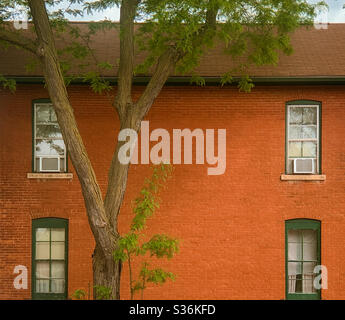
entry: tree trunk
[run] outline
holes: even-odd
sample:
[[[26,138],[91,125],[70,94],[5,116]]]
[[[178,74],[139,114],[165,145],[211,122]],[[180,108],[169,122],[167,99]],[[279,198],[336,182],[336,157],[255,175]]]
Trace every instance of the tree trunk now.
[[[119,237],[117,230],[117,224],[111,224],[106,214],[100,188],[86,150],[79,132],[72,108],[69,102],[68,96],[64,81],[59,64],[53,35],[43,0],[29,0],[29,3],[35,26],[35,30],[38,38],[38,50],[37,54],[41,62],[49,94],[53,104],[61,131],[72,161],[80,182],[89,224],[96,243],[96,248],[94,258],[95,281],[94,285],[100,285],[112,288],[114,298],[119,298],[119,292],[120,266],[113,261],[113,252]]]
[[[115,262],[112,255],[106,257],[96,244],[96,246],[93,255],[93,285],[94,283],[93,297],[97,299],[97,286],[101,286],[106,287],[111,289],[111,296],[105,299],[120,299],[120,288],[121,266],[121,262]]]
[[[118,159],[118,151],[124,142],[118,142],[109,171],[108,186],[104,201],[93,169],[78,129],[77,125],[69,99],[58,59],[55,43],[45,5],[43,0],[29,0],[29,3],[37,37],[37,55],[41,62],[48,91],[54,107],[62,134],[81,185],[88,221],[96,243],[96,247],[93,256],[93,274],[94,286],[103,286],[111,289],[113,299],[120,299],[120,286],[121,264],[114,261],[113,254],[118,242],[119,236],[117,228],[117,219],[122,203],[126,188],[129,165],[122,165]],[[137,0],[123,1],[121,8],[121,52],[118,93],[114,106],[118,113],[121,125],[120,129],[131,128],[138,132],[140,128],[140,124],[156,98],[180,56],[178,52],[170,48],[159,60],[157,67],[147,87],[139,100],[134,104],[131,98],[131,90],[133,71],[133,52],[134,48],[133,29],[135,11],[138,4]],[[95,289],[93,298],[97,298]]]

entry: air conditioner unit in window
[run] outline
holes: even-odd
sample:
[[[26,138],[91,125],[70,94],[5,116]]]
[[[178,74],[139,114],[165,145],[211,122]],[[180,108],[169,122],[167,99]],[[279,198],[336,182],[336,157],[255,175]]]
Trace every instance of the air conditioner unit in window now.
[[[297,158],[299,159],[294,159],[293,172],[296,174],[313,174],[314,172],[314,159],[310,158]]]
[[[40,172],[60,172],[60,158],[58,157],[51,157],[41,156],[39,162],[39,166]]]

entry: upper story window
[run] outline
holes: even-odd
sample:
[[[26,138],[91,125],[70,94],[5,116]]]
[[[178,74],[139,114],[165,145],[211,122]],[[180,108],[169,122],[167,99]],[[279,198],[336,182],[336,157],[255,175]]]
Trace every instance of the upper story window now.
[[[59,218],[41,218],[32,221],[32,299],[66,299],[67,295],[67,274],[68,266],[67,262],[68,254],[68,220]]]
[[[302,102],[291,102],[287,104],[287,109],[286,126],[287,130],[286,139],[286,149],[287,153],[286,158],[286,174],[321,174],[320,152],[321,148],[320,141],[320,119],[321,103],[310,101],[304,101]]]
[[[34,137],[33,146],[33,166],[34,172],[66,172],[67,165],[66,161],[66,148],[62,136],[55,112],[51,103],[34,103],[33,130],[33,139]]]

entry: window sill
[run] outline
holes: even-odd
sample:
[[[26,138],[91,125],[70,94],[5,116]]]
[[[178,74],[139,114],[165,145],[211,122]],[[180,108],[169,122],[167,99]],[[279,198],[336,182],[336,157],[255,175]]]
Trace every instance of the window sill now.
[[[27,178],[30,179],[71,179],[73,178],[73,174],[71,173],[27,173]]]
[[[325,181],[326,179],[326,175],[290,175],[282,174],[281,176],[281,180],[284,181]]]

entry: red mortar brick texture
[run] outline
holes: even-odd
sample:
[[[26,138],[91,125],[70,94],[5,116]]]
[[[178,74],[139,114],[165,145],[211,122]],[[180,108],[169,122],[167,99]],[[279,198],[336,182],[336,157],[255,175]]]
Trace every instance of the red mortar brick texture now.
[[[177,275],[177,280],[160,287],[149,287],[144,294],[146,299],[285,299],[285,220],[296,218],[321,219],[321,248],[322,262],[328,269],[328,289],[322,291],[322,299],[345,299],[345,142],[345,86],[258,86],[250,93],[241,93],[234,87],[214,87],[170,86],[164,88],[147,117],[150,122],[150,129],[164,128],[172,132],[173,128],[227,129],[227,167],[224,176],[207,176],[207,165],[176,165],[174,174],[162,196],[162,206],[148,224],[147,234],[166,233],[181,239],[181,252],[172,260],[164,263],[165,267]],[[13,270],[16,265],[26,265],[31,275],[31,219],[39,217],[63,217],[69,219],[69,271],[68,294],[92,284],[92,268],[91,259],[94,243],[86,217],[79,183],[70,160],[69,171],[75,174],[73,180],[28,180],[26,176],[31,170],[32,144],[31,105],[32,99],[47,98],[49,93],[40,85],[19,85],[15,94],[0,90],[0,299],[31,299],[31,279],[28,290],[15,290],[13,286]],[[327,178],[324,182],[280,181],[280,175],[284,173],[285,145],[285,102],[296,98],[322,101],[322,169]],[[94,94],[85,86],[70,86],[69,93],[79,127],[103,193],[106,189],[108,169],[116,142],[119,125],[116,115],[107,97]],[[131,165],[128,186],[119,220],[120,233],[126,232],[132,217],[130,206],[150,172],[148,165]],[[128,274],[125,264],[121,284],[121,299],[129,299]],[[143,88],[136,86],[134,96],[138,95]]]

